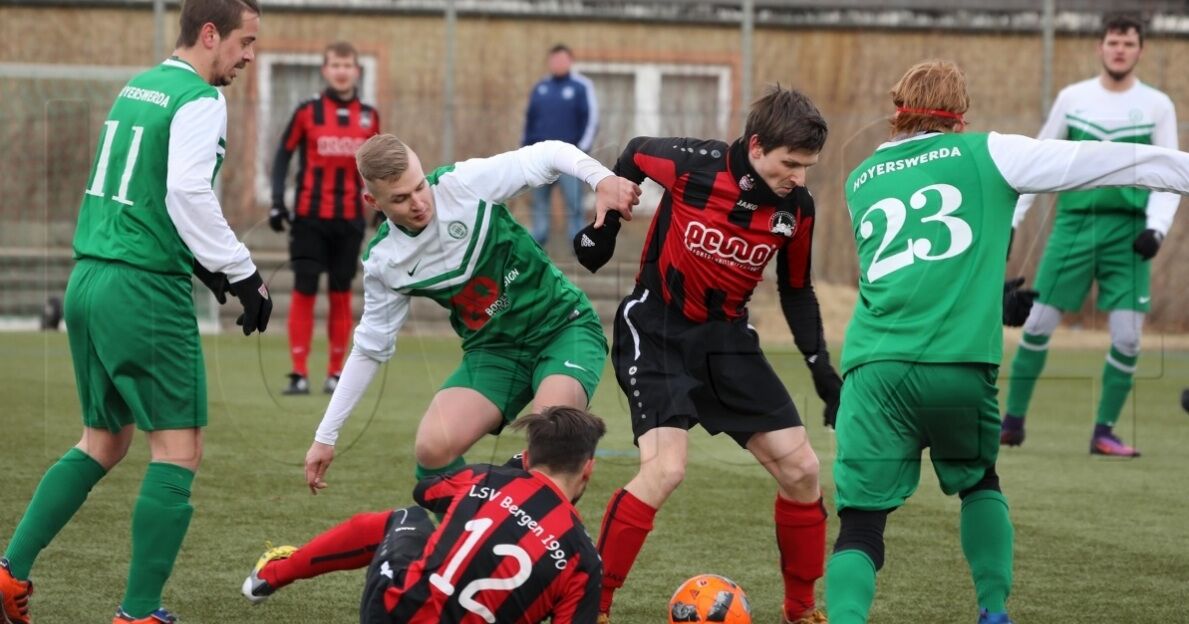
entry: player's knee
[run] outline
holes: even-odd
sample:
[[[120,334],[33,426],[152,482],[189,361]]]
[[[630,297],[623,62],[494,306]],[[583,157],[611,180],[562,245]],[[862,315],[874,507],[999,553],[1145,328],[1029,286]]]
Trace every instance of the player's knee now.
[[[640,476],[646,480],[650,489],[665,496],[669,495],[679,487],[685,478],[685,462],[667,461],[663,458],[656,458],[641,466]]]
[[[448,465],[458,454],[451,449],[441,444],[433,443],[419,439],[415,442],[414,449],[414,454],[417,464],[429,468],[436,468]]]
[[[1111,345],[1121,354],[1132,357],[1137,356],[1140,350],[1141,336],[1140,322],[1131,321],[1127,318],[1121,319],[1116,318],[1116,315],[1112,314],[1110,325]]]
[[[778,473],[781,487],[790,493],[802,493],[808,490],[816,491],[819,486],[820,462],[816,454],[810,449],[806,448],[804,452],[796,453],[780,460]]]
[[[1041,303],[1034,303],[1032,308],[1024,324],[1023,331],[1029,334],[1036,335],[1051,336],[1059,325],[1061,317],[1061,311],[1053,306]]]
[[[884,533],[887,516],[891,510],[866,511],[847,508],[838,512],[841,525],[834,549],[835,553],[847,550],[857,550],[867,555],[873,563],[877,571],[882,568],[885,556]]]
[[[292,266],[294,273],[294,290],[302,294],[309,295],[314,295],[317,293],[320,274],[320,269],[317,264],[306,260],[294,260]]]
[[[967,496],[982,490],[988,490],[1001,492],[1000,482],[994,464],[986,470],[982,478],[972,486],[959,492],[959,497],[964,500]]]

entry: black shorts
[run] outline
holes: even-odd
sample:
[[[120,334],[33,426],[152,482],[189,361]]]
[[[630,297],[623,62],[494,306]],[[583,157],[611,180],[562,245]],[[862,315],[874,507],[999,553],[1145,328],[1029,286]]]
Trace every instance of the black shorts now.
[[[360,607],[360,624],[391,624],[391,619],[384,605],[384,594],[389,587],[401,584],[409,565],[421,556],[428,540],[436,528],[425,510],[417,505],[392,511],[385,526],[385,534],[367,571]]]
[[[612,357],[617,379],[628,400],[635,440],[648,431],[661,426],[691,428],[697,423],[713,435],[724,431],[744,448],[752,434],[803,425],[789,393],[761,351],[757,333],[748,326],[746,317],[733,321],[692,322],[662,301],[660,295],[638,286],[621,304],[615,318]]]
[[[365,222],[361,220],[298,218],[291,225],[289,237],[289,251],[292,268],[298,279],[298,291],[307,294],[316,294],[318,276],[323,272],[328,273],[328,289],[332,291],[348,291],[360,264],[360,256],[365,228]]]

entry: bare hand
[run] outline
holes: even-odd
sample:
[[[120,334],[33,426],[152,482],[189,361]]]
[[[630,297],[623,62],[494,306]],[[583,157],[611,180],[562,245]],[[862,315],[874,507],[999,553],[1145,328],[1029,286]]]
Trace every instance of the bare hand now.
[[[324,477],[334,458],[335,447],[315,441],[308,450],[305,461],[305,472],[306,480],[312,494],[316,495],[318,490],[328,487]]]
[[[625,178],[614,176],[610,176],[600,181],[596,188],[596,215],[594,225],[596,229],[601,228],[608,212],[613,210],[619,212],[625,220],[631,221],[632,215],[632,207],[638,204],[641,190],[637,184]]]

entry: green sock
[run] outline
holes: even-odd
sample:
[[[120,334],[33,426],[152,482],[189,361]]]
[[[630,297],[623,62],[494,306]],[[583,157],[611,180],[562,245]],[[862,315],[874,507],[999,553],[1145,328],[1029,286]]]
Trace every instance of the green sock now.
[[[876,571],[874,563],[866,553],[858,550],[845,550],[834,553],[829,559],[826,575],[826,600],[831,624],[861,624],[867,622],[868,614],[874,598],[876,587]]]
[[[415,469],[415,479],[419,482],[428,477],[450,473],[462,468],[465,464],[464,458],[460,456],[447,465],[439,468],[428,468],[418,463]]]
[[[1007,501],[1001,492],[990,490],[980,490],[969,495],[962,501],[960,526],[961,544],[972,574],[979,606],[993,613],[1006,613],[1006,600],[1010,594],[1012,578],[1014,531],[1009,517]]]
[[[80,508],[95,484],[105,476],[106,470],[96,461],[78,448],[72,448],[45,472],[7,547],[5,556],[9,561],[11,572],[17,579],[27,579],[36,558]]]
[[[1049,336],[1024,333],[1011,365],[1011,376],[1006,407],[1006,413],[1023,418],[1026,413],[1038,379],[1044,367],[1048,351]]]
[[[162,606],[162,590],[171,573],[176,558],[187,531],[194,510],[190,504],[191,486],[195,476],[194,472],[179,465],[161,462],[150,462],[133,512],[132,523],[132,555],[126,591],[121,607],[130,615],[137,618],[145,617]]]
[[[1124,355],[1111,345],[1103,371],[1102,382],[1102,389],[1097,416],[1096,424],[1113,427],[1117,421],[1133,385],[1133,377],[1138,359],[1138,354],[1134,356]]]

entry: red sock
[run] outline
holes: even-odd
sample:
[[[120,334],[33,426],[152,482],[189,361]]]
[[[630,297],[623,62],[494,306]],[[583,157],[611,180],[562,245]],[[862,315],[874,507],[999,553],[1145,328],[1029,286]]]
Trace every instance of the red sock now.
[[[815,608],[814,583],[824,575],[826,544],[826,512],[822,498],[812,503],[802,503],[786,499],[778,494],[775,503],[775,521],[777,545],[781,556],[781,567],[785,588],[784,611],[789,618],[796,619]]]
[[[383,538],[386,523],[392,512],[388,511],[356,514],[348,520],[320,534],[297,550],[291,557],[270,562],[259,572],[259,576],[277,590],[297,580],[312,578],[333,571],[363,568],[370,564],[376,549]]]
[[[612,496],[607,506],[599,536],[598,550],[603,563],[602,587],[599,610],[603,613],[609,613],[615,590],[622,586],[649,533],[653,529],[656,510],[639,499],[626,489],[619,489]]]
[[[329,348],[328,369],[328,375],[340,375],[353,321],[352,310],[352,291],[346,291],[336,292],[329,292],[330,305],[328,323]]]
[[[288,325],[290,350],[293,372],[308,378],[308,360],[313,330],[313,313],[316,296],[304,294],[294,290],[291,294],[291,298]]]

